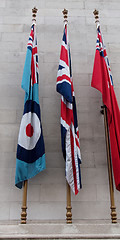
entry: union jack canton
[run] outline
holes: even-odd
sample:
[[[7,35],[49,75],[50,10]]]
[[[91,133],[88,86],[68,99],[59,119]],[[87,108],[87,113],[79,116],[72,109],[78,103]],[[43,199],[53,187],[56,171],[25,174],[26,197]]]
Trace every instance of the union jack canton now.
[[[71,64],[71,60],[70,49],[68,41],[68,36],[67,23],[65,23],[63,37],[61,48],[60,59],[57,77],[57,90],[61,95],[61,139],[63,155],[66,162],[66,179],[72,190],[75,195],[79,192],[80,188],[82,188],[81,181],[81,170],[80,172],[81,156],[80,150],[79,135],[77,117],[76,105],[72,78]]]
[[[98,22],[97,29],[97,39],[96,46],[96,50],[99,50],[101,56],[104,57],[108,72],[110,80],[110,84],[113,85],[113,80],[110,66],[109,61],[107,54],[105,45],[104,44],[100,28],[100,24]],[[108,81],[108,85],[109,87],[109,83]]]

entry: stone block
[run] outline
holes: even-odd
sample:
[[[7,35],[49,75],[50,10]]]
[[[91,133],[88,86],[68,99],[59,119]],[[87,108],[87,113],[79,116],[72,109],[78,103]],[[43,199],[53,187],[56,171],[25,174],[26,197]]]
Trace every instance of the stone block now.
[[[80,63],[82,64],[78,63],[74,63],[72,64],[73,66],[74,72],[82,74],[86,74],[90,73],[88,74],[92,73],[93,67],[93,65],[91,64],[88,65],[88,63]]]
[[[72,16],[73,18],[73,16],[76,17],[76,16],[79,17],[85,17],[86,16],[86,12],[84,8],[83,6],[83,9],[77,8],[69,8],[68,16],[69,18],[69,22]],[[69,30],[71,27],[72,26],[69,26]],[[89,10],[88,12],[90,12]],[[83,2],[83,4],[84,4],[84,3]],[[83,30],[83,29],[82,28],[82,30]]]
[[[10,217],[9,218],[13,220],[18,220],[20,224],[21,220],[21,213],[22,201],[21,200],[18,202],[11,202],[9,210]],[[28,210],[27,211],[28,213]]]
[[[40,196],[40,200],[41,204],[43,201],[43,203],[52,202],[65,202],[66,198],[66,184],[58,184],[54,183],[52,184],[43,184],[41,185]]]
[[[43,97],[43,116],[46,112],[46,115],[48,112],[50,118],[50,114],[53,121],[54,122],[58,122],[58,118],[57,121],[56,120],[56,116],[58,116],[60,112],[60,105],[61,99],[60,101],[60,96],[58,93],[58,98],[55,99],[51,97],[47,98]],[[49,113],[53,112],[52,113],[52,114]],[[57,97],[57,92],[56,95]],[[48,119],[43,119],[46,120]],[[50,119],[49,120],[50,122]]]
[[[74,202],[81,204],[81,202],[96,202],[97,198],[96,184],[95,186],[95,184],[91,185],[91,186],[83,183],[82,188],[76,196],[72,193],[72,204],[76,203]]]
[[[27,44],[28,34],[27,33],[23,33],[19,32],[21,33],[18,32],[17,34],[12,32],[13,33],[9,32],[11,33],[5,33],[7,32],[3,33],[2,34],[2,41],[5,42],[14,42],[15,45],[17,43],[18,45],[18,42],[26,42],[26,46]],[[13,54],[12,52],[11,54]]]
[[[0,160],[1,158],[0,165],[2,169],[6,168],[7,169],[16,167],[15,166],[16,152],[1,152],[1,154],[0,152],[1,156]]]
[[[90,139],[88,138],[92,139],[93,137],[93,127],[87,125],[81,124],[79,124],[79,126],[80,138],[85,139]]]
[[[119,206],[120,202],[118,201],[115,202],[117,217],[117,219],[120,219],[120,215]]]
[[[119,193],[118,189],[117,191],[115,185],[114,188],[114,195],[115,201],[115,205],[117,205],[116,208],[118,205],[118,203],[120,203]],[[119,207],[118,208],[119,210]],[[119,212],[119,211],[118,210],[118,212]]]
[[[110,53],[109,51],[109,57],[110,65],[112,64],[110,63],[115,64],[117,63],[118,65],[120,62],[120,57],[119,53],[115,52],[117,53]],[[115,84],[116,82],[116,77],[115,79]],[[116,36],[116,38],[117,38],[117,37]],[[114,77],[114,76],[113,75],[113,77]]]
[[[16,111],[12,110],[8,111],[10,110],[0,110],[0,125],[2,123],[6,124],[5,123],[7,124],[8,122],[10,124],[11,122],[11,124],[16,122]]]
[[[14,85],[19,85],[19,88],[21,86],[22,74],[22,70],[21,73],[17,74],[19,73],[0,73],[0,84],[1,86],[6,85],[4,86],[9,85],[11,85],[9,84]],[[10,60],[10,58],[8,58],[8,63]],[[3,80],[4,77],[4,82]],[[22,91],[24,90],[19,90]]]
[[[107,170],[106,168],[93,168],[87,169],[89,168],[85,168],[83,169],[82,170],[82,180],[83,184],[91,184],[89,185],[96,184],[106,184],[108,183],[108,179]]]
[[[61,152],[61,138],[59,133],[59,138],[51,137],[51,139],[49,135],[49,137],[44,137],[45,141],[46,151],[49,152],[57,152],[55,151]]]
[[[116,18],[112,17],[109,18],[105,17],[106,18],[102,18],[101,21],[101,25],[106,25],[110,26],[108,25],[112,26],[116,25],[120,25],[119,20],[120,18]]]
[[[56,52],[45,52],[43,58],[44,63],[53,63],[59,62],[60,53]],[[59,64],[60,63],[58,63],[58,64]]]
[[[102,151],[100,152],[101,151],[93,153],[94,154],[95,162],[95,167],[100,168],[102,167],[107,168],[107,155],[106,151]],[[104,144],[106,144],[105,141]],[[106,145],[105,146],[106,148]]]
[[[22,109],[23,111],[24,102],[24,94],[22,98],[14,97],[1,98],[0,105],[0,109],[4,109],[2,110],[7,109],[11,110]]]
[[[41,62],[40,67],[40,87],[41,89],[41,85],[49,89],[50,86],[53,86],[54,87],[54,91],[56,91],[56,87],[57,73],[58,68],[59,64],[57,60],[57,63],[44,63],[42,64]],[[43,97],[46,97],[44,94]]]
[[[86,74],[82,73],[84,74],[76,73],[73,72],[73,83],[75,87],[78,86],[89,86],[90,84],[89,78],[89,74]],[[81,59],[80,61],[82,61]]]
[[[79,97],[78,96],[76,100],[77,108],[77,112],[81,113],[82,114],[84,112],[89,112],[91,108],[90,107],[91,104],[89,103],[91,102],[83,101],[84,100]],[[77,87],[76,83],[75,85],[74,83],[75,87]]]
[[[1,139],[0,140],[0,152],[14,152],[14,140],[13,139],[3,138]]]
[[[28,191],[27,197],[28,195],[28,202],[39,202],[40,200],[41,185],[42,184],[33,185],[35,184],[32,185],[31,183],[30,185],[28,180]]]
[[[20,88],[22,87],[18,85],[10,85],[12,86],[9,85],[5,86],[7,85],[2,85],[0,91],[1,97],[5,96],[7,93],[7,97],[13,97],[11,96],[17,97],[21,99],[23,96],[24,91]]]
[[[60,110],[61,112],[60,107],[58,104],[58,109],[57,111],[53,111],[52,113],[52,108],[49,108],[51,112],[49,114],[49,118],[47,118],[48,114],[47,115],[46,108],[48,107],[43,107],[42,112],[42,121],[44,126],[48,128],[44,131],[46,132],[49,127],[48,125],[49,125],[54,128],[54,124],[56,125],[55,128],[57,128],[57,131],[59,133],[58,131],[60,131]],[[56,134],[54,133],[53,133],[51,134]],[[53,117],[54,115],[54,119]],[[54,129],[53,130],[54,132]]]
[[[9,199],[9,200],[12,204],[13,202],[16,203],[18,202],[18,205],[21,200],[21,206],[22,206],[23,192],[23,188],[22,190],[17,188],[17,186],[16,188],[14,184],[10,190]]]
[[[8,23],[10,24],[4,24],[6,25],[0,24],[0,32],[2,32],[6,33],[4,32],[8,33],[11,32],[9,33],[14,32],[16,33],[23,32],[23,25],[21,24],[16,25],[18,24],[12,24]]]
[[[56,89],[56,81],[55,84],[48,85],[44,85],[44,88],[42,85],[40,88],[40,96],[44,98],[51,98],[49,97],[56,99],[57,94]]]
[[[3,0],[1,3],[1,7],[0,5],[1,8],[5,8],[6,6],[6,0]]]
[[[90,219],[88,220],[97,219],[95,220],[100,219],[110,219],[110,213],[109,206],[108,202],[90,202],[89,200],[89,204],[86,204],[86,202],[75,202],[72,204],[73,214],[73,219],[87,219],[85,220]]]
[[[64,202],[59,202],[45,203],[41,203],[41,205],[38,201],[37,203],[33,202],[31,203],[29,203],[28,210],[29,208],[28,215],[28,220],[52,220],[50,219],[55,220],[65,219],[66,211],[66,206]]]
[[[100,126],[95,125],[93,129],[94,135],[93,133],[94,137],[94,138],[99,137],[103,137],[104,139],[105,134],[104,125],[100,125]]]
[[[18,127],[15,123],[14,125],[12,124],[6,123],[8,124],[0,124],[0,126],[1,138],[14,139],[16,139],[18,135]]]
[[[111,52],[118,53],[120,52],[119,46],[119,43],[109,43],[109,48],[108,46],[109,52],[113,53]]]
[[[89,152],[88,154],[88,152],[84,152],[81,147],[81,154],[82,162],[81,167],[84,168],[94,168],[95,166],[95,160],[94,153]],[[81,140],[80,142],[80,147],[81,145]]]
[[[0,216],[0,220],[3,220],[1,221],[5,220],[9,220],[10,218],[10,203],[4,201],[0,206],[0,214],[1,212]]]
[[[4,17],[0,16],[0,25],[4,24],[3,23],[3,18]]]
[[[61,168],[65,169],[65,161],[63,157],[62,151],[62,147],[61,150],[61,152],[46,152],[46,167],[49,168]]]
[[[52,123],[44,124],[44,120],[43,122],[44,136],[47,137],[52,136],[50,137],[55,137],[55,138],[59,136],[60,131],[59,122],[57,123]]]
[[[9,74],[14,73],[21,73],[22,70],[23,72],[23,63],[18,63],[20,64],[16,63],[9,63],[5,62],[7,63],[4,62],[2,63],[1,64],[1,69],[2,67],[1,74],[2,72],[2,75],[7,67],[7,70]],[[7,85],[6,87],[8,87]],[[15,85],[14,87],[16,87]]]
[[[80,52],[74,52],[71,51],[72,62],[77,63],[79,62],[80,64],[83,63],[87,63],[87,53],[86,52],[82,53],[80,49]],[[79,41],[78,44],[81,44]],[[79,51],[79,49],[77,50]],[[76,44],[77,46],[77,43]],[[74,71],[73,72],[74,74]]]
[[[16,121],[19,125],[21,122],[21,121],[23,113],[23,109],[21,107],[21,109],[16,111]],[[24,109],[24,104],[23,107]]]
[[[6,4],[8,8],[13,8],[14,5],[14,8],[18,8],[19,9],[20,8],[25,9],[29,8],[32,9],[33,7],[33,1],[31,0],[27,1],[29,0],[26,0],[24,3],[24,0],[21,0],[21,1],[17,3],[16,0],[9,0],[11,1],[7,0]],[[39,2],[36,0],[34,2],[34,6],[37,6],[38,10],[39,9],[44,7],[44,2],[46,1],[42,0]]]
[[[3,52],[9,52],[10,53],[14,51],[15,52],[21,52],[23,48],[25,52],[26,49],[23,47],[24,44],[20,42],[19,44],[15,44],[14,42],[1,42],[0,47],[0,51]]]
[[[104,9],[103,5],[104,7],[104,3],[100,1],[85,1],[85,9],[88,9],[86,10],[90,9],[91,11],[91,17],[92,15],[92,11],[94,11],[94,9],[99,9],[100,10]],[[93,18],[94,20],[94,15]]]
[[[10,194],[10,186],[5,185],[7,186],[5,186],[1,185],[0,188],[0,201],[1,203],[6,202],[7,204],[7,201],[9,206]]]
[[[6,7],[4,12],[3,8],[0,8],[0,15],[5,17],[8,16],[16,16],[16,14],[19,16],[24,16],[25,15],[25,11],[21,8],[8,8]]]
[[[78,115],[79,123],[82,124],[91,124],[89,125],[93,124],[97,125],[96,119],[99,123],[101,127],[102,123],[103,125],[103,121],[101,120],[103,120],[100,112],[95,113],[97,114],[94,113],[94,115],[91,111],[90,113],[86,112],[81,112],[83,113],[79,112],[79,108],[78,110]]]
[[[55,184],[53,183],[60,184],[65,184],[65,170],[62,168],[55,168],[51,169],[53,168],[49,169],[51,168],[46,168],[46,169],[37,175],[33,178],[29,180],[31,184],[39,184],[37,185],[42,184]]]
[[[4,169],[0,169],[0,178],[1,186],[5,185],[3,186],[9,186],[10,189],[11,184],[12,170],[12,168],[7,168],[9,169],[6,168],[2,168]]]
[[[47,8],[51,9],[49,8],[55,9],[53,8],[58,9],[62,10],[61,11],[65,8],[68,9],[72,9],[76,8],[79,9],[77,8],[82,9],[84,8],[84,3],[82,0],[81,2],[75,1],[74,2],[70,1],[70,2],[62,0],[61,2],[57,1],[52,1],[48,0],[50,1],[46,1],[46,8]]]
[[[107,183],[100,185],[102,184],[100,184],[96,186],[97,190],[97,201],[102,202],[106,202],[104,201],[108,202],[109,205],[110,197],[109,186],[109,182]]]
[[[107,2],[104,2],[103,4],[103,8],[108,10],[108,9],[113,11],[114,10],[119,10],[120,8],[120,6],[117,1],[113,1],[113,0],[109,2],[109,5],[108,2],[108,0],[107,1]]]

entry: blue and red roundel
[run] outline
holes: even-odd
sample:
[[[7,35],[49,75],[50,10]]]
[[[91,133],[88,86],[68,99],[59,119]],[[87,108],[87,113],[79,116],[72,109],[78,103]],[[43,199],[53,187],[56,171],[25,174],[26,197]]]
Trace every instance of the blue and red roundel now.
[[[41,122],[40,115],[40,106],[35,101],[29,100],[25,102],[25,104],[23,116],[21,122],[19,133],[18,141],[17,154],[17,159],[18,159],[27,163],[33,163],[45,153],[44,142],[43,138]]]

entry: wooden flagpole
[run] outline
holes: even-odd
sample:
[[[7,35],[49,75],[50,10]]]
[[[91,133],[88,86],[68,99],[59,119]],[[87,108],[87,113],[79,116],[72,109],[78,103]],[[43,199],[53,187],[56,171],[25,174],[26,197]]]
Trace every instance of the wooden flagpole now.
[[[66,217],[66,222],[67,224],[71,224],[72,222],[72,215],[71,208],[72,210],[71,203],[71,190],[69,185],[67,181],[66,181],[67,195],[67,203],[66,210],[67,208]]]
[[[105,134],[106,143],[107,159],[108,169],[109,183],[110,197],[111,205],[110,209],[111,207],[111,217],[112,223],[117,223],[117,217],[115,203],[114,196],[114,192],[113,177],[112,170],[111,153],[110,148],[109,131],[107,115],[107,109],[105,105],[102,107],[103,109],[102,113],[104,114],[104,118]],[[98,17],[99,12],[96,10],[92,13],[94,13],[96,26],[99,21],[99,15]]]
[[[67,197],[66,195],[67,199],[67,203],[66,210],[67,210],[66,215],[66,222],[67,224],[71,224],[72,222],[72,215],[71,208],[72,210],[71,203],[71,190],[69,185],[67,181],[66,182],[66,187],[67,195],[66,193]],[[68,12],[69,11],[65,9],[62,11],[64,18],[64,22],[68,22],[67,18]]]
[[[103,107],[104,113],[104,117],[105,133],[106,142],[107,158],[108,169],[109,181],[110,196],[111,204],[111,217],[112,223],[117,223],[117,217],[115,204],[114,195],[113,177],[112,170],[111,156],[110,149],[109,133],[108,126],[107,111],[107,110],[106,106]]]
[[[21,217],[21,224],[26,224],[27,216],[27,210],[26,212],[27,208],[27,185],[28,181],[26,180],[24,181],[23,192],[23,199],[22,206],[21,210],[22,208]]]
[[[27,208],[27,190],[28,180],[26,180],[24,181],[23,192],[23,200],[21,210],[22,208],[21,217],[21,224],[26,224],[27,216],[27,210],[26,212]],[[36,22],[36,14],[38,9],[35,7],[32,9],[32,21],[33,23]]]

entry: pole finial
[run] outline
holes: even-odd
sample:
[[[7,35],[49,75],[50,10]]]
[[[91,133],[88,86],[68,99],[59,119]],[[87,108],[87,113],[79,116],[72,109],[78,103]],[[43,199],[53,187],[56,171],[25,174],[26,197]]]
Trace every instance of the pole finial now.
[[[68,16],[67,17],[68,13],[68,11],[69,10],[65,9],[62,11],[64,18],[64,22],[68,22],[67,18]]]
[[[35,6],[32,10],[32,21],[35,21],[36,23],[36,15],[38,10]]]
[[[93,12],[93,13],[95,17],[95,23],[98,23],[99,21],[99,11],[95,9]]]

